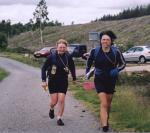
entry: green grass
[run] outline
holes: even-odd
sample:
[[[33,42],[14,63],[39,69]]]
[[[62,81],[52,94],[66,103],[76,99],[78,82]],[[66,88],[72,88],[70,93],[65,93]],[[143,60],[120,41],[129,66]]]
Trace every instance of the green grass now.
[[[5,69],[0,68],[0,81],[1,81],[6,77],[7,77],[9,73],[4,70]]]
[[[121,75],[121,79],[117,84],[116,88],[116,92],[113,99],[111,112],[110,115],[110,124],[112,128],[116,131],[123,131],[128,132],[135,131],[146,132],[150,131],[150,126],[149,128],[150,122],[150,105],[149,107],[150,101],[149,88],[147,85],[149,82],[150,77],[150,73],[146,72],[143,72],[139,73],[133,73],[130,75],[125,74]],[[80,100],[91,109],[91,110],[98,119],[99,113],[99,100],[95,91],[85,91],[82,86],[83,81],[84,82],[82,78],[78,79],[76,86],[70,83],[70,89],[76,98]],[[134,82],[132,81],[135,80]]]
[[[144,102],[143,97],[138,96],[135,89],[133,86],[125,86],[121,85],[123,86],[117,86],[117,92],[114,97],[112,104],[112,108],[110,118],[110,122],[112,126],[112,128],[116,129],[118,131],[135,131],[146,132],[150,131],[150,127],[147,125],[150,125],[150,109],[148,101],[146,102]],[[147,101],[149,99],[148,97]]]
[[[45,60],[45,58],[40,58],[38,59],[33,57],[33,55],[31,55],[27,57],[25,57],[25,54],[18,53],[8,52],[1,52],[1,56],[2,56],[16,60],[29,65],[36,67],[41,67],[41,66]]]
[[[74,58],[73,61],[74,59],[74,63],[76,67],[77,68],[85,68],[86,64],[86,61],[84,59],[78,58]]]
[[[71,91],[76,98],[80,100],[88,106],[95,116],[98,116],[98,113],[99,109],[97,107],[99,103],[99,100],[96,93],[95,94],[95,90],[85,91],[82,86],[83,82],[82,76],[81,78],[77,78],[79,79],[77,80],[75,85],[70,82],[70,86],[69,87]]]

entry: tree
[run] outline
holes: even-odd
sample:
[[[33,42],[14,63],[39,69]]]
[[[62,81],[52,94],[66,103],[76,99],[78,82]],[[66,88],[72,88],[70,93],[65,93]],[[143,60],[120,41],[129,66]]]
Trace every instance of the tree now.
[[[73,22],[72,20],[71,25],[74,25],[74,21]]]
[[[7,37],[5,33],[1,32],[0,33],[0,49],[6,48],[8,44],[7,41]]]
[[[36,8],[34,14],[33,12],[34,17],[36,20],[36,25],[39,27],[40,31],[41,45],[43,45],[43,30],[44,26],[43,28],[42,24],[47,22],[49,20],[48,15],[47,7],[46,2],[45,0],[41,0],[38,4]]]

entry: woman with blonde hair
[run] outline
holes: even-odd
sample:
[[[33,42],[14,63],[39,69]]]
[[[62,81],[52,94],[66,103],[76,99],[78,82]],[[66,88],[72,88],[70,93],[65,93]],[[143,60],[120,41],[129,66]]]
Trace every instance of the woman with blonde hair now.
[[[43,66],[41,70],[42,86],[44,89],[47,85],[46,78],[46,73],[48,70],[48,87],[50,95],[50,107],[49,116],[52,120],[55,116],[54,111],[54,107],[58,104],[57,123],[57,125],[62,126],[64,125],[64,121],[63,123],[62,118],[65,106],[65,98],[68,86],[68,78],[69,70],[71,73],[74,81],[75,79],[76,81],[75,67],[74,62],[71,56],[67,51],[67,47],[68,43],[66,40],[62,39],[61,39],[57,41],[56,46],[57,47],[56,51],[51,53],[48,57]]]

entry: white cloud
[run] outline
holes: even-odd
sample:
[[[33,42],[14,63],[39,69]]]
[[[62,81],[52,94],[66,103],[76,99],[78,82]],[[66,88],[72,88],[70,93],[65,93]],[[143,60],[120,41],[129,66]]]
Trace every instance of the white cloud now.
[[[71,24],[71,23],[73,20],[75,24],[80,23],[84,23],[92,21],[90,20],[96,20],[94,19],[99,18],[101,17],[105,14],[111,13],[110,12],[114,14],[119,12],[121,10],[114,10],[98,9],[98,8],[93,10],[92,8],[79,8],[76,10],[72,8],[63,8],[63,10],[57,10],[59,9],[54,7],[52,8],[51,9],[51,13],[50,15],[52,19],[56,19],[60,21],[61,22],[65,22],[65,24]]]
[[[134,7],[138,5],[141,5],[150,3],[150,0],[107,0],[103,1],[97,0],[90,1],[92,0],[76,0],[72,1],[68,0],[47,0],[47,4],[49,13],[49,16],[50,20],[56,20],[56,19],[60,22],[64,22],[65,24],[69,24],[73,21],[76,23],[84,23],[89,22],[94,19],[102,17],[105,14],[115,14],[122,10],[130,7]],[[0,20],[5,19],[11,19],[12,23],[21,22],[25,23],[29,21],[29,19],[33,17],[33,13],[37,4],[40,1],[38,0],[0,0]]]
[[[20,22],[24,23],[29,22],[29,19],[33,17],[33,13],[35,8],[35,6],[28,5],[24,5],[16,4],[18,5],[14,5],[2,6],[0,8],[0,13],[1,11],[0,16],[0,20],[5,20],[10,19],[12,23],[16,23]]]
[[[110,7],[119,6],[117,7],[121,6],[122,8],[123,4],[125,6],[133,6],[139,4],[140,4],[140,5],[145,3],[146,4],[150,3],[150,0],[102,0],[104,1],[96,0],[93,1],[89,0],[73,0],[75,1],[67,0],[46,0],[47,5],[51,6],[60,7],[72,7],[76,6],[81,7],[85,7],[90,6],[88,7],[100,5],[98,6],[102,7]],[[30,5],[35,5],[41,0],[0,0],[0,5],[9,5],[20,4],[27,5],[25,4]]]
[[[40,1],[38,0],[0,0],[0,4],[1,6],[4,5],[12,5],[17,4],[30,5],[35,5]]]

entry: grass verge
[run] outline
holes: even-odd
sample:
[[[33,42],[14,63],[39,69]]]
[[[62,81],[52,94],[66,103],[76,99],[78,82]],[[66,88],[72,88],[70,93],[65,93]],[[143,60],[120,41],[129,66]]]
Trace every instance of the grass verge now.
[[[1,56],[13,59],[21,62],[35,67],[41,67],[41,66],[45,60],[45,58],[40,58],[38,59],[33,57],[33,55],[27,55],[19,53],[6,52],[2,52],[1,55]]]
[[[29,55],[27,56],[24,54],[12,52],[1,52],[1,55],[0,56],[2,56],[10,58],[21,62],[35,67],[41,67],[44,62],[46,59],[47,58],[36,58],[32,55]],[[75,58],[74,61],[74,62],[78,69],[79,68],[85,68],[86,62],[85,60],[79,58]]]
[[[5,69],[0,68],[0,81],[1,81],[6,77],[7,77],[9,73],[4,70]]]
[[[150,93],[148,85],[150,80],[150,73],[146,72],[141,72],[140,74],[138,73],[133,73],[130,75],[125,74],[121,75],[121,79],[117,84],[116,88],[116,92],[113,99],[111,111],[110,116],[110,124],[112,128],[116,131],[131,132],[135,131],[138,132],[149,132],[150,130],[150,105],[149,107],[150,101]],[[96,93],[95,90],[89,91],[85,91],[82,86],[83,81],[82,78],[78,80],[76,85],[74,85],[70,83],[70,89],[76,98],[80,100],[89,107],[98,119],[99,113],[99,101]],[[133,83],[131,79],[135,81]]]

